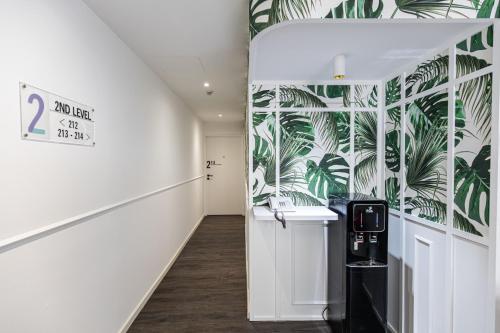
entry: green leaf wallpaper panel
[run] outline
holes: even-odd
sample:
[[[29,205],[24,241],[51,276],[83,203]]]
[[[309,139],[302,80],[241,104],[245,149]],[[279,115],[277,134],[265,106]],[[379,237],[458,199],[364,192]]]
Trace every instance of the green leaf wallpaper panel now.
[[[252,114],[252,134],[253,140],[250,148],[252,152],[253,160],[253,167],[251,171],[253,176],[252,193],[253,191],[253,204],[258,205],[265,204],[268,197],[275,194],[276,190],[276,160],[275,131],[276,113],[272,112],[257,112]]]
[[[253,107],[258,108],[276,108],[276,89],[275,85],[269,84],[262,85],[258,85],[254,84],[252,87],[252,99]]]
[[[350,112],[318,112],[280,112],[280,191],[281,195],[292,198],[296,205],[326,205],[330,194],[337,192],[345,192],[349,190],[350,169],[348,165],[350,149]]]
[[[491,129],[491,108],[492,98],[491,93],[492,75],[488,74],[460,84],[456,92],[456,113],[461,114],[460,123],[456,122],[455,133],[455,149],[454,160],[455,166],[454,195],[454,227],[466,232],[481,236],[487,235],[489,223],[491,152],[491,141],[490,137]]]
[[[444,224],[446,220],[447,153],[448,111],[448,93],[446,89],[415,100],[406,105],[405,154],[405,176],[406,182],[404,191],[405,203],[405,212],[430,221]]]
[[[410,97],[414,95],[448,82],[449,60],[448,50],[445,50],[431,59],[420,63],[414,70],[410,71],[406,78],[406,97]]]
[[[400,101],[401,99],[401,76],[398,76],[386,82],[385,89],[385,106],[389,106]]]
[[[491,65],[493,61],[493,26],[490,27],[480,32],[461,42],[456,45],[456,61],[457,67],[456,72],[457,78],[474,72],[480,69],[485,68]]]
[[[305,85],[301,86],[289,85],[280,86],[280,106],[283,108],[339,108],[348,107],[350,104],[350,85]]]
[[[376,187],[377,161],[377,112],[367,111],[355,112],[354,131],[354,147],[355,155],[354,178],[354,186],[356,193],[373,194]]]
[[[251,38],[271,26],[284,21],[313,18],[342,19],[409,18],[431,19],[436,18],[487,18],[498,17],[500,12],[497,8],[498,0],[473,1],[465,0],[446,1],[440,0],[431,1],[371,0],[280,0],[250,0],[249,5],[249,27]]]
[[[385,196],[390,208],[397,210],[400,210],[400,190],[401,148],[401,107],[393,107],[385,111]]]
[[[378,89],[377,85],[354,85],[354,92],[353,97],[352,106],[360,108],[377,108],[378,104]]]

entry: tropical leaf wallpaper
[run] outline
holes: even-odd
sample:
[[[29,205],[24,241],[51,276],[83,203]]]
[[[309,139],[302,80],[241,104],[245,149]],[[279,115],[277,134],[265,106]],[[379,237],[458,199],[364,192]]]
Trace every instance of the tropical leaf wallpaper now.
[[[298,205],[326,205],[331,193],[346,192],[349,188],[350,169],[348,161],[350,150],[350,112],[280,112],[280,195],[289,197]]]
[[[255,108],[276,108],[276,90],[275,85],[266,84],[264,85],[252,85],[253,102],[252,105]]]
[[[250,140],[250,148],[252,152],[252,167],[251,171],[253,176],[252,193],[253,191],[253,204],[258,205],[266,203],[269,196],[276,194],[276,143],[275,145],[276,135],[275,127],[276,121],[276,112],[254,112],[252,115],[252,134],[253,140]]]
[[[456,45],[456,77],[462,80],[455,85],[455,90],[448,90],[444,84],[449,82],[449,51],[442,52],[427,61],[421,63],[407,73],[403,80],[401,75],[385,82],[385,196],[391,208],[401,210],[400,193],[404,192],[404,212],[436,223],[446,223],[447,203],[447,184],[453,180],[453,216],[449,217],[455,228],[479,236],[487,236],[489,221],[491,138],[492,88],[492,73],[479,76],[473,74],[492,64],[493,28],[490,27],[473,35]],[[447,140],[449,130],[454,134],[453,174],[447,170],[447,148],[449,144]],[[404,165],[404,189],[402,189],[400,152],[403,133],[405,138]],[[455,100],[455,123],[448,123],[449,100],[453,93]],[[401,131],[401,120],[402,107],[405,107],[405,129]],[[402,106],[401,99],[403,90],[408,102]],[[473,77],[463,79],[466,74]]]
[[[378,104],[378,87],[375,85],[355,85],[354,88],[353,99],[351,105],[356,108],[377,108]]]
[[[400,189],[401,151],[401,106],[397,106],[386,110],[385,115],[385,196],[390,209],[400,210]]]
[[[447,157],[448,113],[448,90],[443,90],[417,99],[406,105],[405,152],[405,186],[404,193],[405,205],[404,209],[407,214],[414,215],[427,220],[445,224],[446,218]]]
[[[354,108],[362,106],[367,110],[376,109],[378,102],[378,88],[374,85],[279,85],[280,114],[277,120],[275,112],[253,112],[253,143],[251,147],[253,158],[253,204],[265,204],[268,197],[276,192],[276,128],[279,128],[279,195],[291,197],[296,205],[326,205],[331,194],[350,191],[351,178],[354,172],[357,176],[357,183],[360,191],[370,193],[375,189],[376,178],[377,112],[364,111],[354,112]],[[276,100],[275,85],[253,85],[253,105],[260,109],[273,108],[272,102]],[[351,115],[355,115],[355,140],[351,139]],[[287,107],[295,109],[287,111]],[[323,108],[330,108],[322,112]]]
[[[493,60],[493,26],[490,27],[457,44],[456,47],[457,77],[469,74],[480,69],[485,68],[491,65]]]
[[[349,85],[305,85],[301,86],[289,85],[282,85],[280,88],[280,107],[285,108],[340,108],[349,107],[351,100],[351,93]]]
[[[385,121],[385,197],[388,202],[389,208],[397,210],[401,209],[400,198],[401,190],[400,186],[401,164],[401,107],[392,105],[401,101],[402,83],[402,77],[398,76],[387,81],[385,85],[385,105],[389,108],[386,108],[384,117]]]
[[[333,19],[344,18],[355,19],[400,18],[489,18],[500,17],[500,9],[498,5],[499,0],[479,0],[475,1],[461,0],[450,1],[446,0],[363,0],[272,0],[251,0],[249,6],[249,27],[251,39],[268,27],[281,22],[291,20],[313,18],[328,18]]]
[[[448,82],[449,55],[449,51],[447,49],[434,57],[434,58],[424,62],[415,67],[406,77],[406,90],[405,94],[407,98],[425,91],[437,86]]]
[[[386,106],[390,106],[395,103],[399,102],[401,99],[401,91],[402,87],[401,80],[401,76],[398,76],[386,82],[385,89],[385,104]]]
[[[377,158],[377,112],[369,111],[355,112],[354,134],[355,138],[354,152],[355,150],[354,185],[355,191],[359,193],[370,194],[376,195]]]
[[[455,150],[454,159],[455,168],[454,191],[454,226],[464,231],[481,236],[487,235],[489,222],[490,186],[491,133],[492,73],[466,81],[459,85],[456,92]]]
[[[446,223],[446,188],[452,176],[454,191],[453,223],[455,228],[479,236],[488,235],[489,218],[491,137],[491,112],[492,78],[490,74],[463,80],[450,91],[444,84],[449,82],[449,49],[421,63],[407,73],[385,83],[385,195],[391,207],[436,223]],[[305,201],[311,198],[323,203],[328,192],[342,184],[354,183],[354,190],[375,194],[376,154],[376,116],[370,109],[377,107],[377,87],[357,86],[283,86],[279,93],[281,108],[304,108],[304,112],[294,112],[279,118],[280,128],[310,121],[312,129],[302,124],[292,131],[293,135],[284,135],[279,142],[285,149],[279,153],[289,162],[280,177],[283,181],[283,193],[287,191]],[[500,18],[500,0],[426,0],[251,0],[249,5],[250,33],[252,39],[268,27],[289,20],[316,18],[336,19],[411,18]],[[493,27],[474,34],[456,45],[456,77],[460,79],[492,65]],[[354,140],[348,147],[330,139],[328,133],[332,125],[325,121],[320,125],[312,123],[314,114],[336,115],[343,119],[335,119],[335,126],[351,121]],[[277,98],[274,87],[261,87],[254,89],[254,107],[273,106]],[[448,123],[448,104],[451,94],[455,94],[455,124]],[[454,143],[453,173],[447,170],[447,146]],[[274,138],[267,129],[254,127],[254,134]],[[335,108],[342,112],[309,112],[308,109]],[[450,130],[454,132],[454,142],[447,143],[447,134]],[[400,160],[403,137],[405,142],[404,161]],[[257,171],[262,172],[265,168],[259,164]],[[402,96],[409,100],[401,105]],[[259,176],[258,189],[263,178]],[[399,202],[401,193],[405,202]],[[268,190],[273,184],[264,185]],[[350,169],[348,176],[342,173]],[[347,149],[347,156],[341,149]]]

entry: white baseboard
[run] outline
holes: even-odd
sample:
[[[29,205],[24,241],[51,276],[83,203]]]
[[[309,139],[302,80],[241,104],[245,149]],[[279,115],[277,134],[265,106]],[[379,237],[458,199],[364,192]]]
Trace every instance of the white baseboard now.
[[[177,259],[180,254],[206,215],[203,215],[196,224],[187,236],[170,261],[162,271],[151,287],[147,291],[133,311],[127,319],[119,331],[119,333],[126,333],[132,324],[148,301],[158,286],[164,278]]]

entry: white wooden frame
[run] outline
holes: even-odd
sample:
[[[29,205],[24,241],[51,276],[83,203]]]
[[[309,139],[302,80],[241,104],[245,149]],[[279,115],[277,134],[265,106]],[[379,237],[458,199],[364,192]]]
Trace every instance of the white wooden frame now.
[[[453,280],[454,264],[454,255],[453,242],[456,237],[489,248],[488,301],[488,332],[493,333],[500,329],[500,321],[496,321],[495,314],[500,312],[499,306],[495,307],[497,290],[500,290],[500,268],[497,262],[500,257],[496,243],[500,229],[496,228],[497,214],[497,208],[500,201],[498,195],[499,150],[500,138],[498,132],[500,128],[500,120],[498,115],[500,104],[500,61],[495,59],[500,59],[500,20],[485,20],[494,26],[494,33],[493,61],[492,65],[475,72],[456,78],[456,44],[484,29],[472,28],[456,36],[441,48],[433,50],[417,60],[402,68],[398,69],[383,79],[383,84],[396,77],[401,76],[401,100],[387,106],[384,101],[383,115],[385,124],[385,111],[394,107],[400,107],[401,113],[401,142],[400,190],[400,211],[390,209],[391,214],[399,217],[401,223],[402,259],[400,275],[401,279],[401,291],[405,289],[405,269],[406,261],[405,248],[406,220],[446,234],[446,302],[447,306],[446,331],[453,332],[453,299],[454,285]],[[455,91],[459,84],[490,73],[492,74],[493,89],[492,102],[491,170],[490,181],[491,186],[490,201],[490,223],[488,235],[483,237],[477,236],[454,228],[453,223],[454,194],[454,155]],[[448,136],[447,159],[447,212],[446,225],[430,222],[404,212],[405,162],[405,140],[406,118],[405,113],[407,104],[417,99],[446,89],[448,93]],[[407,98],[405,80],[408,72],[420,63],[431,58],[444,50],[448,50],[449,58],[449,75],[448,82],[411,96]],[[405,325],[405,301],[404,292],[401,292],[400,307],[400,324],[399,331],[403,333]],[[385,184],[385,165],[381,175]]]
[[[252,115],[257,112],[266,113],[276,113],[276,121],[275,128],[279,130],[279,117],[281,112],[349,112],[351,125],[349,161],[350,169],[349,186],[351,193],[354,189],[354,166],[355,162],[354,145],[354,117],[356,112],[377,112],[379,126],[383,119],[381,116],[383,108],[383,101],[381,98],[381,91],[383,86],[381,80],[349,80],[293,81],[266,81],[261,80],[254,81],[248,85],[248,135],[249,149],[248,154],[249,168],[248,182],[250,183],[248,196],[249,200],[248,204],[250,208],[253,207],[253,195],[251,187],[254,181],[253,174],[249,171],[253,169],[253,161],[251,148],[254,144],[254,140],[252,134]],[[377,86],[378,90],[377,107],[357,107],[353,106],[345,107],[339,107],[313,108],[309,107],[297,108],[282,108],[280,105],[279,95],[281,85],[295,86],[312,85],[321,85],[350,86],[351,95],[356,85],[372,85]],[[263,108],[253,107],[252,94],[252,86],[259,85],[273,86],[276,92],[275,103],[275,107]],[[380,180],[383,179],[381,172],[383,163],[380,153],[383,153],[384,146],[380,144],[378,148],[377,169],[376,181],[378,196],[383,195]],[[275,196],[279,197],[280,155],[276,153],[276,185]],[[280,152],[280,131],[276,130],[276,152]],[[379,140],[385,134],[380,125],[377,129],[377,139]]]
[[[447,225],[430,222],[404,213],[404,191],[400,190],[401,210],[389,210],[392,215],[399,217],[401,224],[401,261],[400,323],[399,332],[403,332],[405,325],[405,304],[404,291],[406,255],[405,254],[405,219],[422,226],[446,233],[446,257],[447,303],[446,332],[452,332],[453,324],[453,239],[459,238],[488,247],[489,256],[488,291],[488,333],[500,332],[500,320],[496,320],[495,316],[500,317],[500,248],[495,241],[500,238],[500,229],[496,226],[500,197],[498,192],[500,168],[499,160],[500,124],[500,19],[452,19],[453,22],[464,21],[462,22],[493,24],[495,33],[494,37],[493,64],[487,68],[455,79],[455,45],[479,30],[477,26],[459,34],[447,43],[406,66],[398,69],[377,81],[348,80],[338,81],[251,81],[248,86],[248,158],[249,166],[248,207],[253,207],[252,185],[254,180],[252,172],[253,168],[252,149],[254,143],[252,134],[252,113],[257,112],[276,112],[276,121],[279,122],[279,113],[291,111],[314,112],[350,111],[351,115],[351,148],[350,157],[354,159],[354,112],[368,110],[368,108],[291,108],[281,109],[279,103],[279,84],[293,85],[312,84],[318,85],[375,84],[379,85],[378,96],[379,101],[377,109],[370,110],[377,111],[379,120],[378,136],[377,185],[379,197],[385,194],[385,110],[397,106],[401,106],[401,130],[404,131],[406,126],[405,109],[408,102],[444,89],[448,89],[448,116],[449,124],[454,124],[454,95],[455,87],[462,82],[490,73],[493,77],[491,153],[491,165],[490,222],[488,237],[480,237],[455,229],[450,219],[453,215],[453,171],[454,141],[454,126],[449,126],[447,160],[448,173],[447,186]],[[447,48],[450,53],[449,79],[447,83],[407,98],[405,92],[405,76],[407,70]],[[273,84],[276,89],[276,106],[272,108],[254,108],[252,101],[252,84]],[[385,105],[385,82],[401,74],[401,101],[390,105]],[[400,186],[404,189],[404,149],[401,149]],[[354,161],[350,159],[350,188],[353,189],[354,173]],[[276,194],[279,195],[279,155],[277,155]],[[447,20],[418,20],[421,24],[438,22],[445,24]],[[372,22],[354,20],[352,24],[376,24],[383,20]],[[284,24],[297,24],[297,22],[285,22],[267,29],[270,31]],[[392,23],[399,21],[405,22],[416,21],[412,19],[390,19]],[[255,43],[262,36],[258,35],[252,42],[251,55]],[[277,131],[276,151],[279,151],[279,131]],[[400,146],[405,147],[405,138],[402,134]],[[322,20],[329,24],[335,24],[333,20]],[[303,22],[320,20],[300,20]],[[254,65],[250,58],[250,68]]]

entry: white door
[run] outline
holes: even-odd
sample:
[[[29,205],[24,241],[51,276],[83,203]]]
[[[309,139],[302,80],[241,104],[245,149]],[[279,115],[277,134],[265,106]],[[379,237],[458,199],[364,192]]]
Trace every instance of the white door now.
[[[206,174],[205,178],[206,190],[205,194],[207,211],[207,215],[243,215],[244,209],[244,155],[243,140],[241,136],[233,136],[217,137],[206,137]]]

